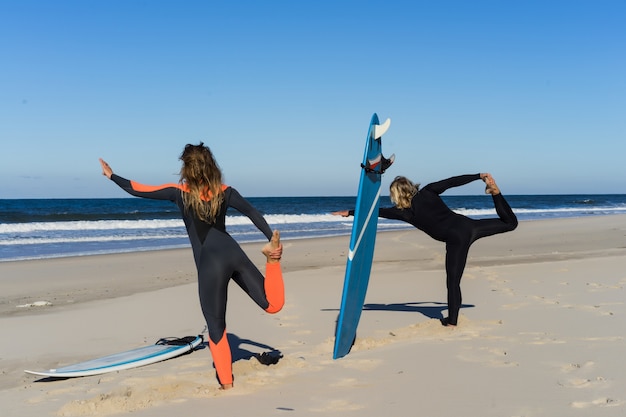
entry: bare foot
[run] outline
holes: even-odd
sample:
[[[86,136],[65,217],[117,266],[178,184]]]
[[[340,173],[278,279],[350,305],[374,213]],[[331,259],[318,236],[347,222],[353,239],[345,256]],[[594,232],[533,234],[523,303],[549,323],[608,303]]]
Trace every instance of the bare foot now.
[[[231,384],[221,384],[219,389],[222,390],[228,390],[234,388],[234,386],[231,382]]]
[[[275,230],[270,241],[263,247],[262,252],[266,257],[268,263],[278,263],[282,256],[282,245],[280,242],[280,235],[279,231]]]
[[[484,177],[484,182],[486,183],[486,187],[485,192],[487,194],[495,195],[500,194],[500,192],[499,188],[495,182],[495,181],[491,175],[488,175]]]

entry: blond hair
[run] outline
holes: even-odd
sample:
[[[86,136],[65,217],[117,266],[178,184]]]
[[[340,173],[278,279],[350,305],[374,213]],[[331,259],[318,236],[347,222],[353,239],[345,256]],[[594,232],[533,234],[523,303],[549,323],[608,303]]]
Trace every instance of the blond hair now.
[[[209,148],[201,142],[199,145],[195,145],[187,144],[179,159],[183,162],[180,172],[180,181],[186,188],[186,192],[183,193],[183,201],[186,209],[191,209],[197,216],[201,220],[209,223],[213,223],[217,216],[224,198],[222,187],[222,173]]]
[[[415,184],[405,177],[403,176],[396,176],[390,185],[390,198],[395,206],[401,209],[406,209],[410,208],[413,197],[417,194],[419,188],[419,184]]]

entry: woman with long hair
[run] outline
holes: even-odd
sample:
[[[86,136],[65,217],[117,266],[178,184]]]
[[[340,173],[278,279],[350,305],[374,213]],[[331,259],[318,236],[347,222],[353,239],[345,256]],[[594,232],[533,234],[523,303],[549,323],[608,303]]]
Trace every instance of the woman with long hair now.
[[[225,320],[228,284],[231,278],[267,313],[277,313],[284,306],[284,286],[280,261],[282,254],[279,232],[271,229],[261,214],[233,188],[222,183],[222,173],[212,153],[202,142],[198,145],[187,144],[180,157],[182,164],[179,183],[150,186],[131,181],[114,174],[108,163],[100,159],[103,174],[131,195],[146,198],[172,201],[178,206],[189,237],[198,274],[198,286],[201,308],[207,324],[209,335],[208,343],[213,359],[221,389],[233,388],[232,355],[227,337]],[[266,257],[265,277],[256,267],[233,238],[227,233],[225,224],[226,212],[230,206],[250,218],[254,225],[265,235],[269,242],[263,247],[262,252]]]
[[[426,185],[421,189],[407,178],[402,176],[396,177],[390,185],[390,198],[395,207],[379,208],[379,217],[404,221],[423,231],[433,238],[446,244],[446,256],[445,260],[448,309],[448,317],[440,319],[444,326],[456,326],[462,301],[460,284],[470,247],[477,239],[514,230],[518,226],[518,221],[510,206],[502,195],[492,176],[487,173],[480,173],[453,177]],[[472,219],[452,211],[441,198],[440,194],[450,188],[465,185],[480,178],[486,183],[486,193],[492,196],[498,218],[482,219]],[[345,216],[354,215],[354,210],[336,211],[332,214]]]

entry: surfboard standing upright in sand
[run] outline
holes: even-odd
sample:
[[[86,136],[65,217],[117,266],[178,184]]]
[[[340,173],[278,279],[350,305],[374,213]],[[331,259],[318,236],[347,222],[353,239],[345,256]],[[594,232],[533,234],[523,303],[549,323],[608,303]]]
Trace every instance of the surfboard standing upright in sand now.
[[[365,299],[372,264],[378,219],[379,201],[382,175],[393,162],[394,154],[388,159],[382,156],[381,136],[387,131],[390,125],[390,118],[380,125],[377,113],[371,119],[366,141],[355,210],[341,304],[336,331],[333,358],[338,359],[348,354],[355,340],[357,328]]]

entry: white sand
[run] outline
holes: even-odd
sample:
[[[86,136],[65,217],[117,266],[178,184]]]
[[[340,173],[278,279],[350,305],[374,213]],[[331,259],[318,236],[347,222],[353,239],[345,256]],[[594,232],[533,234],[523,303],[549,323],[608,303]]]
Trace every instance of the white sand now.
[[[228,330],[234,355],[235,390],[219,391],[208,349],[146,367],[98,376],[51,381],[24,373],[23,369],[43,370],[151,343],[162,337],[195,335],[205,328],[198,301],[191,253],[184,250],[9,263],[0,263],[3,291],[0,297],[0,402],[3,416],[97,416],[122,414],[144,417],[182,415],[277,416],[544,416],[626,416],[625,306],[626,266],[626,216],[602,217],[525,222],[514,232],[481,240],[474,245],[462,283],[464,305],[458,329],[443,328],[437,319],[446,314],[443,246],[418,231],[379,233],[370,285],[353,352],[339,360],[332,360],[333,333],[341,296],[348,238],[285,241],[284,267],[287,297],[285,308],[276,315],[265,314],[235,286],[231,286],[228,315]],[[251,355],[274,349],[284,354],[277,365],[264,366]],[[250,256],[261,265],[260,245],[248,245]]]

